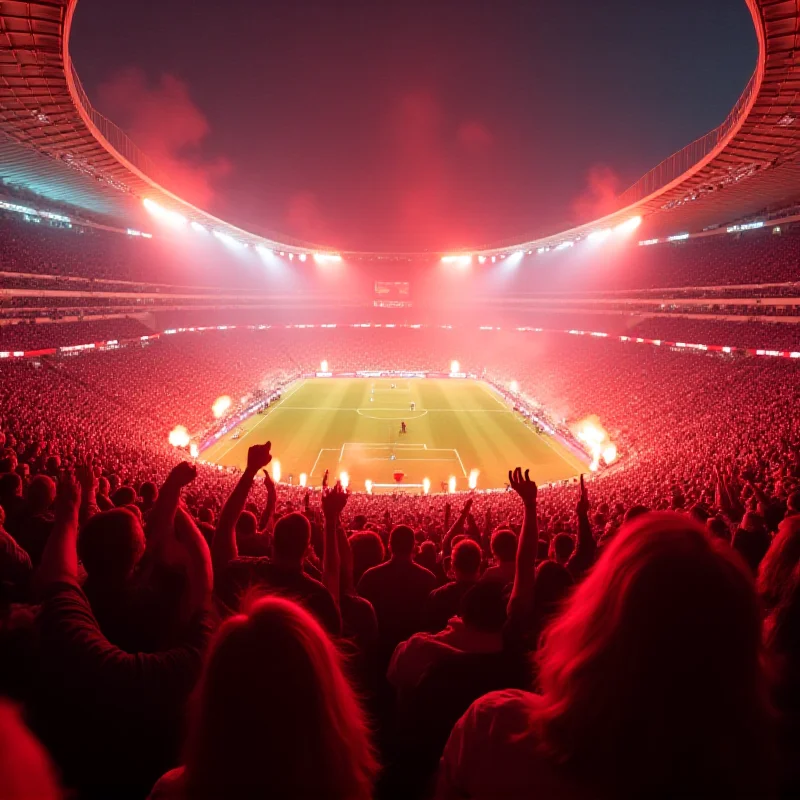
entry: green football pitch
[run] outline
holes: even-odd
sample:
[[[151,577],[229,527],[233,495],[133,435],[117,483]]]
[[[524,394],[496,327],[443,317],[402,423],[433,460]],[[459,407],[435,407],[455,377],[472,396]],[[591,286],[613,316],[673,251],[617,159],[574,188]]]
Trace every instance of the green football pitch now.
[[[508,469],[520,465],[530,469],[532,478],[541,484],[574,477],[588,467],[555,438],[535,432],[490,386],[481,381],[454,379],[318,378],[294,382],[268,410],[244,421],[235,440],[231,430],[200,455],[209,463],[244,468],[250,445],[271,440],[273,457],[280,462],[281,481],[298,485],[301,473],[307,475],[307,485],[318,488],[327,469],[332,477],[347,472],[352,490],[363,491],[368,479],[376,492],[406,488],[419,493],[426,477],[432,493],[442,491],[454,475],[457,490],[468,490],[470,472],[478,470],[477,489],[497,489],[506,486]],[[401,434],[401,423],[406,422],[407,433]],[[403,479],[398,483],[394,475],[401,473]]]

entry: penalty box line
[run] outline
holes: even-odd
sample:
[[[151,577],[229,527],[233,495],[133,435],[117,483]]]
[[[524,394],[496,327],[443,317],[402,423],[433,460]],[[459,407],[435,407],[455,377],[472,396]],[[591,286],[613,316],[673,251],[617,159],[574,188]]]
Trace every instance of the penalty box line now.
[[[427,444],[415,444],[403,443],[395,445],[368,443],[344,443],[341,448],[321,448],[309,473],[309,477],[313,477],[315,472],[324,453],[339,452],[338,464],[341,464],[346,448],[358,448],[370,451],[382,450],[390,454],[392,450],[400,450],[408,453],[408,455],[400,455],[393,460],[397,462],[423,461],[432,462],[458,462],[465,478],[467,473],[458,450],[454,448],[429,448]],[[430,454],[439,453],[450,453],[450,457],[445,458],[435,457],[427,457],[417,458],[410,454],[415,452]],[[365,456],[360,460],[367,461],[388,461],[388,457]]]
[[[403,455],[396,457],[395,461],[419,461],[442,462],[458,461],[464,477],[468,475],[459,452],[456,448],[429,448],[427,444],[400,443],[392,445],[369,443],[344,443],[341,448],[339,462],[342,461],[346,448],[358,448],[369,451],[381,450],[385,451],[402,450],[410,452],[439,453],[451,453],[450,458],[419,458]],[[383,461],[383,458],[366,456],[363,460],[368,461]]]

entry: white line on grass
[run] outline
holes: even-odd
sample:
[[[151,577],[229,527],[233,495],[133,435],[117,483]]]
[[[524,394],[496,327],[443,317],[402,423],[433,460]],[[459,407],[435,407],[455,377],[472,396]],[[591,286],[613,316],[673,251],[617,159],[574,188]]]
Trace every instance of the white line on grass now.
[[[399,412],[403,410],[398,407],[385,408],[328,406],[326,407],[304,407],[288,406],[275,410],[293,411],[297,410],[304,411],[324,411],[363,412]],[[449,407],[445,408],[436,408],[416,409],[415,412],[408,411],[401,419],[416,419],[409,414],[420,414],[420,412],[447,412],[452,413],[456,412],[471,413],[512,413],[510,408],[495,409],[477,408],[458,408]]]
[[[480,382],[482,387],[498,404],[502,406],[504,411],[511,414],[528,432],[535,436],[538,440],[542,441],[559,456],[559,458],[574,469],[575,464],[570,462],[565,456],[565,454],[553,444],[544,436],[531,429],[522,418],[513,412],[513,410],[503,403],[497,396],[496,392],[488,385],[484,382]],[[569,453],[570,458],[576,458]],[[583,469],[584,465],[580,464],[580,468]]]
[[[461,466],[464,477],[467,477],[467,473],[465,468],[464,467],[463,462],[457,449],[453,448],[453,452],[454,452]]]
[[[415,461],[426,462],[426,463],[439,462],[455,463],[456,459],[451,456],[450,458],[425,458],[403,457],[397,457],[393,463],[399,463]],[[384,457],[365,457],[365,458],[358,459],[363,462],[370,462],[379,461],[383,462],[389,460]]]
[[[321,448],[312,468],[309,474],[309,478],[312,477],[320,459],[322,457],[322,453],[328,451],[332,451],[336,452],[337,448]]]
[[[246,431],[242,437],[236,440],[232,440],[233,444],[216,458],[214,463],[219,464],[222,459],[233,449],[242,443],[263,424],[272,412],[279,410],[283,403],[291,397],[301,386],[305,384],[306,380],[301,380],[296,386],[292,388],[288,394],[282,396],[278,403],[271,406],[263,416],[261,420],[254,425],[250,430]]]
[[[544,443],[559,456],[559,458],[571,468],[575,469],[575,463],[571,463],[567,458],[564,452],[553,444],[549,440],[545,435],[540,434],[528,426],[523,418],[514,414],[513,417],[533,436]],[[587,467],[578,460],[566,447],[562,446],[563,450],[579,465],[579,469],[583,472]]]
[[[511,411],[507,404],[500,400],[497,396],[496,392],[492,389],[484,382],[480,382],[479,386],[480,385],[489,396],[497,402],[501,406],[504,411],[509,412]]]

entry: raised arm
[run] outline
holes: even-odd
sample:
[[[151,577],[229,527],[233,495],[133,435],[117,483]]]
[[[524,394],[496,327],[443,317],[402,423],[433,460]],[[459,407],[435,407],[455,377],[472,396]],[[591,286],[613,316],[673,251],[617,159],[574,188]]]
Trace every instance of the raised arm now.
[[[95,467],[91,456],[79,461],[76,466],[76,477],[81,487],[81,503],[79,513],[79,519],[82,524],[88,519],[99,511],[96,499],[96,495],[99,482],[99,472]]]
[[[350,595],[355,594],[353,557],[349,539],[344,527],[341,523],[337,527],[337,535],[338,551],[341,565],[340,572],[340,595]]]
[[[482,550],[487,556],[491,555],[491,537],[494,529],[491,509],[487,508],[485,513],[483,529],[480,542]]]
[[[254,445],[249,448],[246,468],[236,486],[226,501],[221,512],[213,540],[211,550],[212,560],[215,567],[219,568],[223,567],[238,556],[235,534],[235,525],[246,504],[247,498],[258,471],[268,465],[272,458],[271,451],[271,441],[261,445]]]
[[[509,472],[509,485],[519,496],[523,502],[524,510],[523,522],[518,545],[514,581],[508,608],[509,617],[524,614],[531,608],[535,578],[535,567],[538,548],[537,498],[538,492],[536,483],[529,478],[529,470],[525,470],[524,475],[521,468],[517,467],[513,472]]]
[[[78,521],[81,496],[81,490],[73,472],[66,469],[58,483],[55,505],[55,515],[53,528],[45,546],[41,561],[35,576],[35,584],[38,591],[43,592],[56,583],[69,583],[77,585],[78,579],[78,560],[77,551]]]
[[[266,469],[264,471],[264,482],[267,492],[267,502],[258,524],[258,529],[260,533],[271,532],[274,524],[274,517],[277,501],[277,492],[274,482]]]
[[[337,535],[341,514],[348,500],[348,494],[338,481],[332,489],[324,489],[322,495],[322,505],[324,516],[324,546],[322,575],[324,584],[330,592],[338,607],[340,600],[340,559]]]
[[[453,539],[464,531],[465,525],[473,503],[473,498],[470,497],[466,502],[459,516],[449,529],[443,541],[442,551],[445,558],[451,554]]]
[[[593,565],[597,552],[597,545],[593,534],[589,517],[590,505],[583,475],[581,473],[579,498],[576,508],[576,512],[578,520],[578,535],[576,548],[568,563],[568,570],[577,578]]]
[[[174,557],[170,550],[174,549],[174,527],[176,512],[179,505],[182,489],[197,477],[197,469],[195,465],[185,461],[173,468],[161,488],[149,515],[146,533],[147,535],[146,554],[156,562],[170,562]]]

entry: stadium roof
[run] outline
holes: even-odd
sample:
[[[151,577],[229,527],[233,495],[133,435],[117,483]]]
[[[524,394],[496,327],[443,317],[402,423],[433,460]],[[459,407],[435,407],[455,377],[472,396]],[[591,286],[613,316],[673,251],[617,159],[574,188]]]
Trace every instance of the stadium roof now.
[[[50,199],[122,221],[124,225],[143,226],[142,199],[149,198],[161,207],[240,241],[299,252],[323,250],[319,245],[246,231],[217,218],[179,198],[162,184],[158,169],[117,126],[96,111],[83,90],[69,55],[69,34],[78,0],[41,0],[37,2],[0,1],[0,177]],[[506,242],[472,252],[488,254],[560,244],[641,216],[648,236],[660,237],[683,232],[695,232],[714,224],[750,217],[800,198],[800,0],[745,0],[752,15],[759,46],[757,67],[735,107],[720,126],[653,168],[618,199],[618,210],[605,218],[523,242]],[[390,257],[398,253],[351,254]]]

